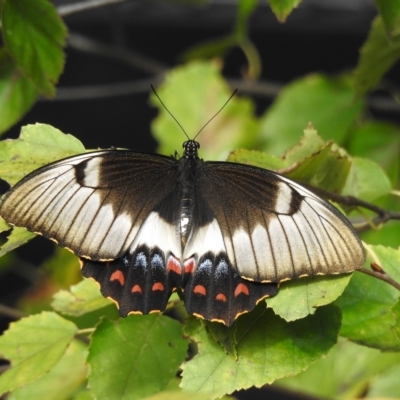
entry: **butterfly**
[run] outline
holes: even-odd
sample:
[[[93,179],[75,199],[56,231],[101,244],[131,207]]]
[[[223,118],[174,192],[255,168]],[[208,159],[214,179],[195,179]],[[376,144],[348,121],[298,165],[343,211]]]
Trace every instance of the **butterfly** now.
[[[230,326],[240,314],[251,311],[259,301],[277,293],[279,282],[305,276],[347,273],[361,267],[365,259],[363,247],[350,222],[332,205],[302,186],[272,171],[238,163],[205,161],[198,157],[199,142],[188,139],[183,145],[184,152],[182,158],[115,149],[95,151],[67,158],[47,165],[27,175],[6,194],[0,205],[0,215],[8,222],[50,238],[80,257],[83,275],[98,281],[103,295],[115,301],[122,317],[132,313],[149,313],[164,310],[172,291],[180,289],[188,313]]]

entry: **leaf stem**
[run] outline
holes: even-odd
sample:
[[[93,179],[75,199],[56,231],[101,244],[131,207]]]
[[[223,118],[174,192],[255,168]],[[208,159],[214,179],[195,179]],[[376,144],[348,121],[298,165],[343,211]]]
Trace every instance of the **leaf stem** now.
[[[84,328],[86,329],[81,329],[77,331],[76,335],[84,335],[89,334],[95,332],[96,329],[94,328]]]
[[[366,268],[362,268],[357,271],[359,271],[368,275],[372,276],[389,284],[395,288],[400,291],[400,283],[396,282],[393,278],[391,278],[383,269],[382,272],[368,269]]]

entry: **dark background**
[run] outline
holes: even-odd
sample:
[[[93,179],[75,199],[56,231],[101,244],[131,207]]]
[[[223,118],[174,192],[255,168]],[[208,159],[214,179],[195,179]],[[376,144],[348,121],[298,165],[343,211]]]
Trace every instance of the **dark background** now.
[[[53,100],[41,99],[23,119],[5,135],[11,138],[17,137],[21,126],[29,123],[44,122],[79,138],[87,148],[115,146],[150,152],[156,151],[156,143],[150,134],[150,124],[157,111],[149,105],[150,82],[157,84],[162,73],[181,62],[181,54],[189,48],[201,42],[228,34],[234,27],[236,15],[236,2],[227,0],[205,2],[204,6],[144,0],[112,5],[66,15],[67,6],[84,2],[59,0],[54,2],[58,7],[71,34],[67,54],[65,71],[60,80],[57,97]],[[253,96],[257,103],[257,111],[261,114],[271,103],[282,85],[311,72],[339,73],[351,69],[356,65],[360,48],[365,40],[376,11],[372,0],[304,0],[283,25],[278,22],[265,1],[261,1],[249,24],[250,37],[260,53],[263,65],[261,80],[272,85],[272,91]],[[8,271],[0,280],[0,303],[12,306],[27,288],[29,280],[14,271]],[[53,244],[41,238],[37,238],[18,251],[22,260],[39,263],[53,250]],[[399,119],[399,111],[384,94],[377,92],[369,100],[369,112],[384,119]],[[225,59],[224,75],[229,79],[240,79],[247,62],[239,49],[232,49]],[[279,398],[276,392],[251,390],[236,395],[242,399],[254,399]],[[83,50],[82,37],[102,44],[102,49],[96,49],[93,43]],[[116,56],[113,52],[120,48],[131,51],[130,57]],[[389,73],[389,78],[398,83],[398,68]],[[2,318],[0,328],[5,329],[10,319]],[[97,92],[103,85],[108,85],[101,96]],[[127,92],[118,96],[118,90]]]

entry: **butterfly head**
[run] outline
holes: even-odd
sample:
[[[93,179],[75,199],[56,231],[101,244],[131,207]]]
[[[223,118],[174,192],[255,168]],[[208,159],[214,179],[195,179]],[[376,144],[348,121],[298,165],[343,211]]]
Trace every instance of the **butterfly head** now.
[[[198,149],[200,148],[200,144],[194,140],[188,140],[183,143],[184,153],[183,157],[184,156],[186,158],[193,159],[198,158]]]

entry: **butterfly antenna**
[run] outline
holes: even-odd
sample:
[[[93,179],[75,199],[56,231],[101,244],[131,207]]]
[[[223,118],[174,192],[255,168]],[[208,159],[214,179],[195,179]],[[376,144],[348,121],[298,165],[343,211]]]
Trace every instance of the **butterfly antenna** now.
[[[194,141],[197,137],[211,121],[222,111],[232,98],[235,94],[236,94],[237,90],[236,88],[233,93],[231,95],[227,100],[216,114],[211,118],[210,119],[200,130],[195,136],[193,139]]]
[[[169,110],[163,102],[156,91],[152,84],[150,85],[152,90],[160,102],[161,104],[164,108],[171,116],[182,130],[185,135],[186,136],[188,140],[190,140],[189,137],[186,132],[182,126],[179,122]]]

